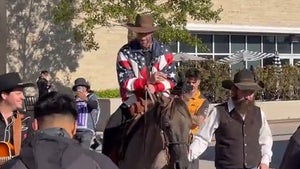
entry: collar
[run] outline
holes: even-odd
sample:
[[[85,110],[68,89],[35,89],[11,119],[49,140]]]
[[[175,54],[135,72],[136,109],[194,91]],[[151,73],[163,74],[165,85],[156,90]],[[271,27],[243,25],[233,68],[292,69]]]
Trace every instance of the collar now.
[[[200,97],[200,93],[201,94],[199,90],[197,90],[197,91],[192,97],[192,99],[196,99]]]
[[[231,97],[230,97],[227,103],[228,108],[228,112],[231,112],[235,107],[234,103]]]
[[[58,136],[60,137],[71,138],[69,134],[67,133],[65,129],[61,128],[50,128],[46,129],[40,130],[36,133],[41,134],[47,134],[47,135],[56,137]]]

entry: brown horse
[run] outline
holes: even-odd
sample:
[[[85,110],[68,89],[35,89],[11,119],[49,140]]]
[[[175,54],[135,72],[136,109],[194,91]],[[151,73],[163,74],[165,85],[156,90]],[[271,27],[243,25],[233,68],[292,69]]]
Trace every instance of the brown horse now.
[[[138,118],[132,129],[129,129],[134,132],[130,135],[130,140],[127,145],[123,157],[119,162],[119,167],[122,169],[160,169],[164,168],[177,169],[186,169],[189,164],[187,157],[188,153],[188,148],[190,140],[190,136],[189,132],[192,124],[190,114],[184,101],[178,97],[168,97],[160,96],[155,99],[154,104],[146,113]]]

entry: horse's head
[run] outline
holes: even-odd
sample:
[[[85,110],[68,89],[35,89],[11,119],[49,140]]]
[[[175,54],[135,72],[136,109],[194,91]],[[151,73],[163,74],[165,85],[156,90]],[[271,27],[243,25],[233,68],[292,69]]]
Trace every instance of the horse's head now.
[[[179,72],[178,75],[178,81],[175,87],[171,90],[171,94],[174,96],[181,98],[185,103],[188,103],[189,99],[193,96],[192,95],[193,86],[187,83],[185,76],[184,76],[183,72]]]
[[[160,121],[161,134],[163,139],[164,144],[164,148],[167,150],[169,158],[169,168],[180,169],[186,169],[189,163],[187,158],[188,156],[188,151],[190,140],[190,129],[192,124],[191,117],[188,110],[187,106],[183,100],[177,97],[173,98],[163,98],[161,104]]]

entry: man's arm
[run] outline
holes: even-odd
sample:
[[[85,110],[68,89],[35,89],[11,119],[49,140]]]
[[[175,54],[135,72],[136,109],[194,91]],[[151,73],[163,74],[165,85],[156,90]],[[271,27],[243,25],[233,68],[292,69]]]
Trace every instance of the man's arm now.
[[[261,160],[261,164],[264,164],[268,166],[271,161],[272,154],[272,150],[273,140],[271,131],[268,123],[266,119],[265,115],[263,111],[261,111],[262,125],[260,130],[259,143],[261,147],[261,154],[262,158]]]
[[[88,100],[87,103],[88,109],[91,114],[95,125],[97,125],[97,123],[99,119],[101,111],[101,110],[98,100],[97,96],[93,93],[92,93],[88,96]]]
[[[159,57],[158,63],[155,64],[154,67],[156,70],[166,74],[166,79],[156,83],[155,86],[155,90],[156,92],[160,92],[168,90],[174,88],[176,81],[176,67],[174,63],[174,58],[173,54],[166,49],[165,48],[166,53],[165,53]]]
[[[200,125],[203,125],[205,119],[208,113],[209,104],[208,100],[205,99],[202,104],[197,111],[198,112],[194,115],[192,115],[192,120],[193,124],[199,126],[200,128]]]
[[[213,135],[215,131],[218,127],[220,118],[216,108],[213,108],[213,109],[209,116],[208,116],[206,121],[205,121],[202,129],[198,131],[198,132],[194,137],[194,139],[189,149],[189,160],[191,161],[197,158],[205,151],[208,146],[209,143],[212,139]]]
[[[134,70],[137,70],[138,72],[138,65],[131,65],[131,63],[129,59],[126,54],[123,53],[127,51],[120,51],[118,54],[117,58],[117,62],[116,66],[118,79],[119,84],[122,89],[128,91],[134,91],[144,89],[147,82],[147,80],[143,78],[139,78],[134,74]]]

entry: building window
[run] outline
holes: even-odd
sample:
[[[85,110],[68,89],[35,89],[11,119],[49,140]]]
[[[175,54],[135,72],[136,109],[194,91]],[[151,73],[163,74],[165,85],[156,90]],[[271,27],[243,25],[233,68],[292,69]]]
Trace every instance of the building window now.
[[[215,55],[214,58],[215,61],[217,61],[224,58],[228,56],[229,55]]]
[[[252,65],[254,68],[258,68],[261,67],[261,60],[258,60],[254,61],[249,61],[247,62],[247,66],[249,69]]]
[[[247,50],[253,51],[256,52],[261,52],[261,36],[247,36]]]
[[[169,45],[171,52],[176,53],[178,53],[178,43],[176,42],[171,42]]]
[[[244,61],[231,65],[231,71],[233,77],[234,75],[234,74],[241,70],[245,68],[245,61]]]
[[[277,51],[280,53],[286,53],[290,54],[291,52],[291,45],[289,36],[277,36]]]
[[[180,50],[179,52],[186,53],[195,53],[195,46],[194,46],[181,42],[180,45],[179,51]]]
[[[290,60],[288,59],[280,59],[281,61],[281,65],[289,65],[290,64]]]
[[[274,57],[271,57],[263,59],[263,66],[273,65],[274,59]]]
[[[203,45],[205,45],[205,49],[203,51],[203,48],[199,47],[197,49],[198,53],[211,53],[213,52],[212,43],[213,40],[212,35],[210,35],[198,34],[197,37],[201,40]]]
[[[293,43],[293,53],[298,54],[300,53],[300,42],[295,42],[297,43]]]
[[[216,35],[214,36],[215,44],[215,53],[229,53],[229,36],[227,35]]]
[[[196,55],[199,57],[204,58],[209,60],[213,60],[213,56],[211,55]]]
[[[245,36],[239,35],[232,35],[231,38],[231,53],[235,53],[237,51],[245,49]]]
[[[300,66],[300,59],[293,59],[293,65]]]
[[[275,51],[275,36],[264,36],[263,39],[263,52],[266,53],[274,53]]]

